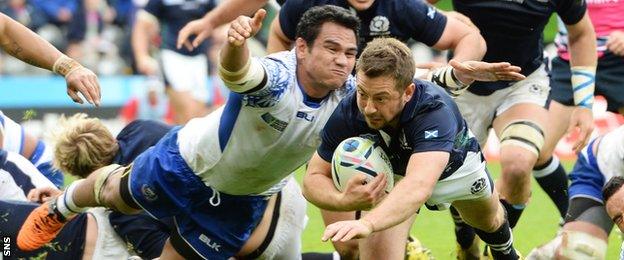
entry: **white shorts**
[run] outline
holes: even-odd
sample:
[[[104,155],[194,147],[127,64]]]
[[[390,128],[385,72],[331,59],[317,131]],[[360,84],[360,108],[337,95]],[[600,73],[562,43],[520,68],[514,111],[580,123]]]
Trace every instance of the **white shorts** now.
[[[282,259],[286,260],[295,259],[301,259],[301,236],[307,221],[306,211],[307,203],[303,196],[300,188],[296,181],[293,177],[289,177],[289,181],[282,190],[278,221],[275,230],[273,238],[267,247],[263,252],[258,259]]]
[[[550,91],[549,80],[548,76],[543,65],[529,75],[524,80],[514,83],[510,87],[496,91],[490,95],[484,96],[480,96],[467,91],[462,94],[455,99],[462,115],[465,119],[482,147],[484,147],[487,140],[489,130],[495,117],[501,114],[516,104],[525,103],[529,103],[544,107],[546,105]]]
[[[437,182],[431,195],[426,204],[429,209],[436,210],[444,210],[449,208],[452,202],[460,200],[470,200],[482,198],[488,198],[492,196],[493,188],[492,181],[486,170],[486,163],[481,158],[481,153],[469,152],[462,167],[448,177]]]
[[[168,85],[176,91],[181,92],[190,92],[195,99],[202,102],[208,102],[210,97],[208,89],[208,65],[207,56],[203,54],[192,56],[186,56],[170,50],[162,49],[161,52],[161,57],[163,72],[163,74]]]

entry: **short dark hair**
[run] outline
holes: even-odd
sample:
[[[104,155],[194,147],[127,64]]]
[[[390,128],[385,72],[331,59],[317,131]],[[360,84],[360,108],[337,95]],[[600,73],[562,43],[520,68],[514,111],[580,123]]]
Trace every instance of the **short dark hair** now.
[[[356,37],[357,42],[359,38],[360,21],[358,17],[344,8],[333,5],[324,5],[322,6],[316,6],[311,8],[304,13],[297,25],[296,34],[296,38],[302,37],[308,45],[312,45],[318,36],[320,29],[325,22],[332,22],[338,24],[352,30]]]
[[[377,38],[367,44],[356,64],[356,71],[361,72],[368,77],[391,76],[395,81],[395,89],[402,91],[413,82],[413,78],[415,71],[415,63],[412,56],[411,50],[402,42],[393,38]]]
[[[606,184],[602,191],[604,200],[605,202],[617,192],[624,184],[624,177],[619,176],[615,176],[610,179]]]

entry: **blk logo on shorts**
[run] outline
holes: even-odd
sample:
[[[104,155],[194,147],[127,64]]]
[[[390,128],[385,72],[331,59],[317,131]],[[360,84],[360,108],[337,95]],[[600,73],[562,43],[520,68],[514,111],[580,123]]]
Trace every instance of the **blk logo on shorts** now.
[[[480,193],[482,191],[486,188],[486,182],[487,180],[483,177],[475,181],[471,186],[471,193],[474,194]]]

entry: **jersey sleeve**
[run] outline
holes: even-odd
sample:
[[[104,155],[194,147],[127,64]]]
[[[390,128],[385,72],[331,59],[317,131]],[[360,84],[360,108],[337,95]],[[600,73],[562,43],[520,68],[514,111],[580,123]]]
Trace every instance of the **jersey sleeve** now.
[[[331,162],[335,150],[342,141],[357,134],[352,129],[354,128],[348,123],[355,120],[355,118],[348,118],[348,113],[345,104],[349,97],[341,102],[338,108],[334,111],[321,132],[321,143],[317,151],[320,157],[327,162]]]
[[[294,67],[288,65],[285,61],[275,57],[268,56],[268,57],[259,58],[253,57],[261,63],[265,73],[264,74],[265,79],[263,79],[260,85],[248,91],[243,93],[243,101],[246,106],[262,108],[271,107],[275,106],[284,96],[286,92],[291,85],[295,84],[294,77],[295,72]]]
[[[287,0],[282,6],[279,13],[279,20],[280,26],[284,34],[291,40],[295,40],[296,30],[297,25],[304,12],[310,8],[309,4],[305,2],[310,0]]]
[[[452,150],[458,126],[455,120],[455,116],[451,110],[451,109],[444,105],[443,105],[438,108],[416,116],[405,129],[406,139],[412,143],[413,153],[433,151],[438,151],[451,152]]]
[[[402,0],[395,2],[395,13],[398,15],[401,25],[411,37],[413,39],[429,46],[435,45],[441,37],[447,24],[447,18],[435,8],[421,0]]]
[[[586,11],[587,7],[585,0],[559,0],[555,2],[556,6],[555,7],[557,13],[561,19],[565,24],[570,25],[578,23],[583,17]]]
[[[162,0],[149,0],[148,2],[143,9],[154,16],[158,18],[161,18],[164,7]]]

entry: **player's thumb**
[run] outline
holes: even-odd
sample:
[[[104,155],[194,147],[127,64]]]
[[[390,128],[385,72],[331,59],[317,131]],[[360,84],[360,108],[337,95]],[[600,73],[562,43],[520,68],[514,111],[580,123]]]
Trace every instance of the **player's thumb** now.
[[[261,26],[264,19],[266,15],[266,10],[262,9],[260,9],[256,11],[256,12],[252,18],[252,19],[251,23],[254,28],[255,29],[259,29]]]

